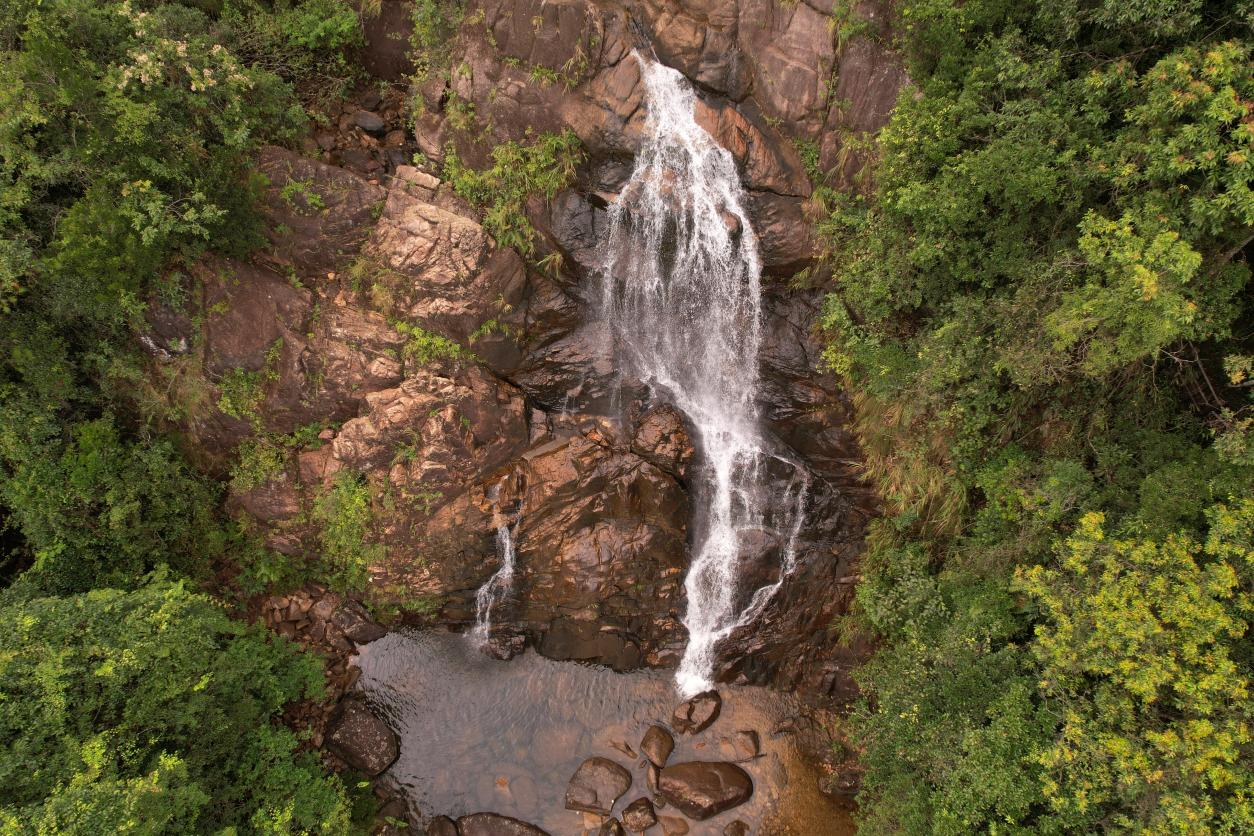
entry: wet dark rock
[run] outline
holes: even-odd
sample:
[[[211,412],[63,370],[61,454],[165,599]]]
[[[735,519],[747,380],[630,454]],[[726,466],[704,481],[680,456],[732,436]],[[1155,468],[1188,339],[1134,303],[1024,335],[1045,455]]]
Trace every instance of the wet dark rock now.
[[[426,826],[426,836],[459,836],[458,828],[455,822],[447,816],[435,816]]]
[[[640,744],[641,751],[653,765],[659,768],[664,767],[674,748],[674,740],[670,733],[660,726],[654,725],[649,728],[644,735]]]
[[[724,836],[749,836],[750,830],[749,826],[744,822],[740,820],[735,820],[726,825],[723,830]]]
[[[622,820],[627,829],[636,832],[643,832],[657,823],[657,817],[653,805],[648,798],[642,797],[630,803],[622,812]]]
[[[353,114],[353,123],[363,130],[372,134],[383,134],[385,127],[385,122],[378,114],[365,110],[360,110]]]
[[[611,818],[603,822],[598,832],[598,836],[626,836],[623,826],[616,818]]]
[[[390,727],[360,700],[350,699],[342,703],[325,739],[327,748],[356,769],[369,776],[375,776],[386,770],[399,756],[398,740]]]
[[[526,636],[515,633],[498,632],[491,635],[481,649],[485,654],[502,661],[511,659],[523,652],[526,647]]]
[[[460,817],[457,822],[460,836],[550,836],[547,832],[540,828],[522,821],[507,816],[483,812]]]
[[[601,757],[593,757],[584,761],[572,777],[566,793],[565,808],[608,816],[617,800],[630,788],[632,781],[631,773],[615,762]]]
[[[599,624],[592,622],[557,619],[552,622],[538,651],[547,658],[562,661],[570,660],[595,662],[606,665],[617,671],[624,671],[640,667],[642,660],[639,644],[619,631],[603,630]]]
[[[698,694],[675,708],[672,719],[672,727],[681,734],[697,734],[709,727],[718,718],[721,708],[721,698],[717,691],[712,690]]]
[[[753,786],[750,776],[740,767],[730,763],[693,761],[669,766],[660,772],[660,790],[663,797],[680,811],[694,819],[703,820],[744,803],[752,796]]]
[[[383,637],[387,633],[386,629],[372,620],[362,605],[354,601],[346,600],[331,618],[331,622],[341,629],[346,637],[356,644],[365,644]]]

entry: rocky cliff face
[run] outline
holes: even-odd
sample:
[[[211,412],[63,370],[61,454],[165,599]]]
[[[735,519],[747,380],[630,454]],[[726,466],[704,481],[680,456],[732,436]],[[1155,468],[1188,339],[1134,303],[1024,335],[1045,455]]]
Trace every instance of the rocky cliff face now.
[[[811,187],[796,141],[808,142],[841,187],[857,188],[860,163],[849,140],[882,125],[905,78],[878,30],[836,47],[830,1],[484,0],[468,3],[447,77],[435,73],[414,91],[368,92],[297,152],[267,148],[257,163],[269,180],[265,205],[271,244],[247,261],[207,260],[188,281],[194,300],[184,312],[153,303],[149,335],[155,378],[186,396],[181,429],[205,466],[224,470],[247,437],[276,438],[315,424],[322,443],[281,445],[283,466],[234,484],[229,507],[257,524],[276,550],[327,559],[309,509],[342,471],[361,475],[372,494],[373,540],[385,547],[369,567],[371,595],[389,600],[438,600],[440,621],[467,625],[474,617],[474,591],[496,570],[495,523],[503,512],[515,520],[518,566],[513,593],[494,614],[496,624],[555,658],[588,659],[622,668],[673,662],[684,642],[682,580],[688,557],[688,469],[697,465],[682,417],[619,373],[606,332],[588,312],[598,237],[640,140],[642,88],[632,48],[649,49],[699,86],[698,120],[738,161],[768,278],[763,411],[771,430],[814,473],[798,564],[758,623],[725,643],[722,677],[845,695],[853,649],[836,647],[827,629],[849,604],[870,497],[859,479],[845,396],[818,367],[817,295],[788,281],[816,255],[806,214]],[[496,245],[473,209],[438,178],[448,146],[472,167],[486,164],[496,143],[571,128],[587,152],[573,185],[551,201],[531,200],[527,214],[540,236],[529,259]],[[365,65],[383,78],[403,79],[406,5],[384,0],[382,15],[369,22]],[[406,351],[414,335],[397,330],[397,321],[458,343],[463,352]],[[252,382],[250,409],[221,409],[231,379]],[[415,132],[400,127],[409,95],[418,100]],[[864,3],[863,17],[885,19],[883,6]],[[763,560],[756,580],[770,583],[774,562]],[[555,253],[561,269],[536,266]]]

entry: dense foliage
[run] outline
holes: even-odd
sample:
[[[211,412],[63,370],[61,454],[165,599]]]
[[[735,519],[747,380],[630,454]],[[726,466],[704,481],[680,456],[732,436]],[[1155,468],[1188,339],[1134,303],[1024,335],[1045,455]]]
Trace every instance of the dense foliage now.
[[[1250,2],[1072,0],[1063,3],[918,0],[898,4],[898,28],[913,80],[879,140],[874,193],[866,198],[824,194],[835,284],[826,309],[830,362],[858,392],[859,432],[887,510],[872,532],[858,599],[862,622],[881,638],[880,650],[860,675],[868,697],[856,720],[868,771],[862,798],[864,824],[873,832],[1249,832],[1254,829],[1249,622],[1254,612],[1254,526],[1248,245],[1254,232],[1254,45]]]
[[[210,599],[158,574],[133,591],[102,589],[66,597],[37,597],[24,584],[0,596],[0,735],[7,749],[0,761],[0,828],[6,833],[210,833],[231,827],[259,833],[344,832],[348,830],[348,804],[340,781],[326,776],[311,755],[293,757],[298,741],[290,731],[271,722],[285,702],[321,692],[321,665],[312,658],[295,654],[279,640],[232,620]]]
[[[180,3],[152,0],[3,0],[0,4],[0,535],[0,571],[8,588],[0,602],[0,831],[22,833],[346,832],[348,825],[343,787],[313,762],[294,756],[298,740],[274,721],[283,703],[312,694],[320,666],[230,620],[218,604],[185,584],[208,585],[230,561],[264,551],[218,513],[219,488],[184,464],[174,444],[158,436],[141,404],[144,376],[137,333],[149,298],[180,301],[186,267],[209,248],[240,255],[261,241],[252,206],[258,185],[251,176],[250,156],[260,142],[292,140],[307,124],[302,102],[337,94],[352,77],[347,52],[362,41],[358,13],[343,0],[222,0]]]

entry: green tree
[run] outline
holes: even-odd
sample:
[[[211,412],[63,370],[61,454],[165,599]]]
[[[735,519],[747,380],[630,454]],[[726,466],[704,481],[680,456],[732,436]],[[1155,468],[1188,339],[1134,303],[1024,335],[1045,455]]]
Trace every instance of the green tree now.
[[[9,833],[167,833],[216,832],[226,828],[263,833],[340,833],[348,831],[348,807],[343,787],[309,756],[296,755],[297,737],[272,721],[286,702],[321,693],[321,665],[280,640],[230,620],[216,602],[159,573],[132,592],[104,588],[66,597],[37,597],[23,584],[0,594],[0,800],[0,828]]]

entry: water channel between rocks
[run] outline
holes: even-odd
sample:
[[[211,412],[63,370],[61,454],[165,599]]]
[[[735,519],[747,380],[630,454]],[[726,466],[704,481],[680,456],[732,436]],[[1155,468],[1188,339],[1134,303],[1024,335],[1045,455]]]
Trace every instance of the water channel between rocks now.
[[[666,725],[679,698],[670,671],[646,670],[622,674],[600,667],[547,660],[531,650],[507,663],[483,656],[465,636],[433,631],[400,631],[361,648],[357,661],[362,671],[360,684],[372,706],[387,718],[400,737],[400,757],[386,774],[417,814],[458,816],[481,811],[500,813],[537,824],[556,836],[580,836],[585,833],[583,814],[563,808],[569,778],[586,758],[602,755],[631,770],[633,785],[619,800],[614,813],[638,797],[650,796],[638,744],[650,724]],[[802,754],[793,734],[771,732],[799,713],[795,698],[761,688],[722,686],[723,711],[713,726],[694,736],[676,734],[676,748],[669,762],[736,759],[726,738],[741,729],[759,732],[761,756],[740,764],[753,778],[754,792],[749,802],[703,822],[688,821],[691,834],[721,834],[727,823],[740,818],[759,836],[853,834],[849,810],[818,790],[819,768]],[[614,744],[625,744],[638,754],[631,758]],[[671,808],[661,808],[659,815],[679,815]]]

